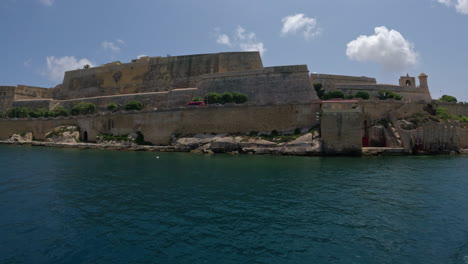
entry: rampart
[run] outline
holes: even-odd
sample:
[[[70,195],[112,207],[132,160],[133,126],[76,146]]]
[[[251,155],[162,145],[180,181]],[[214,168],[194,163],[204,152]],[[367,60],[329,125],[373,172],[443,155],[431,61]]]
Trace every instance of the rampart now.
[[[286,103],[309,103],[318,99],[310,83],[307,66],[305,65],[297,65],[294,66],[267,67],[261,70],[212,74],[202,76],[202,78],[198,86],[200,90],[200,95],[212,92],[238,92],[248,94],[249,100],[259,104]]]
[[[63,117],[46,119],[42,118],[36,119],[0,119],[0,139],[6,139],[15,133],[32,132],[36,139],[44,139],[47,132],[60,125],[79,125],[82,135],[86,130],[89,141],[94,141],[99,133],[108,133],[119,135],[133,133],[140,131],[144,136],[146,140],[158,145],[169,145],[172,135],[189,135],[203,133],[248,133],[252,131],[263,132],[270,132],[274,130],[293,130],[297,128],[309,128],[317,125],[316,112],[320,111],[320,104],[290,104],[288,105],[244,106],[213,106],[201,108],[188,108],[151,111],[99,114],[91,116],[84,116],[64,118]]]
[[[195,88],[202,75],[207,74],[240,71],[258,70],[263,69],[263,65],[260,56],[258,52],[232,52],[228,53],[207,54],[167,57],[144,57],[129,63],[124,63],[116,62],[93,68],[66,72],[62,86],[55,91],[55,98],[60,100],[121,94],[157,92],[168,91],[177,88]]]

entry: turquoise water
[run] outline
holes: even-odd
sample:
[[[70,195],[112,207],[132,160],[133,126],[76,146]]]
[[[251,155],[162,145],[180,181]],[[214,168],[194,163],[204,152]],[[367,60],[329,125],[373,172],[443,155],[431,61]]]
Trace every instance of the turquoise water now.
[[[464,263],[468,263],[468,157],[453,156],[419,157],[325,158],[311,157],[202,155],[175,153],[120,152],[93,150],[59,149],[17,146],[0,146],[0,263]]]

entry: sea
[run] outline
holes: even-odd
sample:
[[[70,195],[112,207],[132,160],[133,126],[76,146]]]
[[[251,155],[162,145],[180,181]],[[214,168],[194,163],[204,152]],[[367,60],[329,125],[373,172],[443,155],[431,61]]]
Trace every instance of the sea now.
[[[129,152],[1,145],[0,150],[0,263],[293,263],[453,263],[468,264],[468,156],[320,157],[262,156],[217,154],[213,155],[182,153]]]

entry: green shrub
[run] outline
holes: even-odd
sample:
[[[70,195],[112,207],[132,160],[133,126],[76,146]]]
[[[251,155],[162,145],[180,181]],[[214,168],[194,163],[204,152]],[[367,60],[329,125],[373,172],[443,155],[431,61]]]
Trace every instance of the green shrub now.
[[[356,93],[354,97],[358,98],[362,98],[362,99],[366,100],[370,98],[369,94],[366,92],[360,91]]]
[[[95,113],[96,109],[96,107],[94,104],[87,102],[81,102],[77,104],[71,109],[71,114],[74,115],[84,115],[91,114]]]
[[[436,110],[436,114],[438,118],[439,116],[439,118],[447,120],[447,119],[451,119],[451,115],[448,113],[448,109],[446,108],[441,107],[437,107]]]
[[[457,98],[456,98],[453,96],[448,95],[444,95],[438,100],[442,101],[451,102],[457,102]]]
[[[194,97],[193,99],[192,97],[192,102],[199,102],[204,101],[203,98],[199,97]]]
[[[59,106],[54,109],[54,110],[49,112],[49,116],[57,117],[60,116],[65,116],[65,117],[69,115],[69,111],[63,107],[61,106]]]
[[[115,112],[119,110],[119,105],[115,103],[111,103],[107,105],[107,110],[111,112]]]
[[[125,105],[125,110],[129,111],[130,110],[135,110],[139,111],[143,109],[143,103],[139,101],[134,100],[129,102]]]
[[[352,95],[347,95],[346,94],[345,99],[349,99],[347,100],[352,99],[355,97]]]
[[[235,93],[232,93],[233,98],[233,102],[237,104],[239,104],[246,103],[248,100],[248,96],[246,94],[234,92]]]
[[[296,128],[294,131],[294,134],[297,135],[301,134],[301,129],[300,128]]]
[[[5,118],[6,117],[6,113],[2,112],[0,112],[0,118]]]
[[[26,107],[15,107],[9,110],[8,109],[7,116],[10,118],[25,118],[29,117],[30,110]]]
[[[325,94],[324,93],[323,100],[327,100],[331,99],[340,98],[344,99],[345,97],[342,91],[333,91],[329,92]]]
[[[221,94],[221,103],[223,104],[228,103],[232,103],[233,101],[233,94],[228,92],[224,92],[226,93]]]
[[[218,93],[212,92],[205,95],[204,100],[206,104],[211,104],[220,103],[221,99],[221,97]]]
[[[322,84],[320,83],[314,83],[313,85],[317,95],[320,99],[323,99],[323,97],[325,93],[324,89],[323,91],[322,88]]]
[[[401,100],[402,98],[402,96],[391,91],[387,90],[380,90],[378,93],[378,98],[381,100],[393,99],[397,100]]]

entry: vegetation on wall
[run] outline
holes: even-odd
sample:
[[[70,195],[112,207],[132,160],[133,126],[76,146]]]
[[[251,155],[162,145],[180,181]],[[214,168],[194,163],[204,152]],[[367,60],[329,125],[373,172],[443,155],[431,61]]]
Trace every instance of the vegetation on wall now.
[[[199,97],[194,97],[192,100],[192,102],[200,102],[204,101],[203,98]]]
[[[107,110],[109,110],[111,112],[115,112],[119,110],[119,105],[116,103],[111,103],[107,105]]]
[[[136,100],[132,100],[126,104],[124,108],[128,111],[132,110],[136,110],[138,111],[142,110],[144,106],[142,102]]]
[[[26,118],[30,117],[32,118],[49,117],[68,116],[70,112],[66,109],[60,106],[59,106],[54,109],[55,110],[49,111],[44,108],[40,108],[36,110],[33,110],[26,107],[16,107],[9,110],[8,111],[6,116],[10,118]]]
[[[319,99],[323,99],[323,97],[325,93],[325,92],[322,88],[322,84],[320,83],[314,83],[313,85],[314,89],[316,92],[316,93],[319,98]]]
[[[72,115],[81,115],[94,114],[96,110],[96,106],[94,104],[87,102],[81,102],[72,107],[71,112]]]
[[[344,99],[345,97],[344,93],[341,91],[330,91],[332,92],[325,93],[322,98],[324,100],[337,99],[339,98]]]
[[[378,93],[378,98],[381,100],[393,99],[397,100],[401,100],[402,98],[402,96],[398,94],[388,90],[380,90]]]
[[[354,96],[356,98],[363,98],[361,99],[366,100],[370,98],[370,95],[366,92],[361,91],[357,92]]]
[[[448,95],[444,95],[438,100],[442,101],[451,102],[457,102],[457,98],[453,96]]]
[[[246,94],[234,92],[227,92],[220,94],[213,92],[207,94],[204,98],[204,102],[207,104],[218,104],[233,103],[240,104],[244,103],[248,101],[248,97]]]
[[[451,115],[448,110],[447,108],[441,107],[437,107],[436,110],[436,116],[441,119],[444,120],[451,120],[463,122],[468,122],[468,117],[466,116],[461,116]]]

